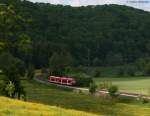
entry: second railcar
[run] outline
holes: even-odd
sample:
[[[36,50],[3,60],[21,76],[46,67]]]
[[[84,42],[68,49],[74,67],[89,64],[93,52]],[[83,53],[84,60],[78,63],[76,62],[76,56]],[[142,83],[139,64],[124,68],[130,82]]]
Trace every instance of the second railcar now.
[[[53,83],[65,85],[70,85],[71,86],[75,85],[76,82],[74,78],[61,77],[55,76],[49,76],[48,79],[48,81]]]

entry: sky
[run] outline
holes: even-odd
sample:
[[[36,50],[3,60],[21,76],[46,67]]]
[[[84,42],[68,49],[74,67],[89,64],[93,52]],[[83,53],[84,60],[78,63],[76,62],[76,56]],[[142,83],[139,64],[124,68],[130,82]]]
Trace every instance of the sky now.
[[[142,9],[146,11],[150,11],[150,0],[30,0],[28,1],[37,2],[42,2],[46,3],[57,4],[70,5],[75,7],[80,6],[95,5],[111,4],[115,4],[124,5],[131,6],[137,8]]]

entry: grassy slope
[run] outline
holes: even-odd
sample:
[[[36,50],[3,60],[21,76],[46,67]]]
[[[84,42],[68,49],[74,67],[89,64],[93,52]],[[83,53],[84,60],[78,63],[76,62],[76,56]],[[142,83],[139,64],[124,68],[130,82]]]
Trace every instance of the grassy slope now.
[[[148,94],[146,95],[150,94],[150,78],[148,77],[135,77],[131,78],[133,77],[116,78],[108,77],[109,78],[99,77],[101,78],[96,78],[95,81],[97,84],[102,83],[100,82],[107,81],[112,82],[112,84],[118,85],[120,90],[128,92],[137,93],[142,94],[140,93],[144,94]]]
[[[114,104],[110,104],[108,100],[108,102],[104,102],[99,98],[94,97],[80,94],[74,93],[70,91],[62,90],[55,87],[43,85],[44,84],[39,84],[39,83],[23,81],[23,85],[24,85],[27,91],[28,100],[32,102],[36,102],[43,103],[49,105],[54,105],[65,108],[74,109],[89,112],[100,114],[103,114],[113,116],[149,116],[150,112],[150,110],[149,106],[141,105],[122,104],[120,103]]]
[[[28,101],[33,102],[35,102],[45,104],[52,106],[57,106],[67,109],[73,109],[82,111],[95,113],[99,115],[103,115],[118,116],[150,116],[150,105],[136,104],[123,104],[119,103],[115,104],[110,104],[108,100],[104,102],[99,98],[94,97],[80,94],[74,93],[69,90],[65,90],[58,88],[54,86],[49,86],[41,84],[34,82],[29,82],[25,80],[23,80],[22,83],[25,87],[26,91],[27,91]],[[3,112],[7,112],[8,109],[8,115],[9,113],[10,108],[5,108],[6,111]],[[9,103],[4,104],[7,106],[8,104]],[[19,105],[15,106],[16,107]],[[0,102],[1,104],[1,100]]]
[[[65,109],[58,107],[52,106],[48,106],[40,104],[33,103],[29,103],[21,101],[9,99],[4,97],[0,97],[0,116],[81,116],[79,115],[84,116],[97,116],[93,114],[92,114],[79,111],[73,110]]]

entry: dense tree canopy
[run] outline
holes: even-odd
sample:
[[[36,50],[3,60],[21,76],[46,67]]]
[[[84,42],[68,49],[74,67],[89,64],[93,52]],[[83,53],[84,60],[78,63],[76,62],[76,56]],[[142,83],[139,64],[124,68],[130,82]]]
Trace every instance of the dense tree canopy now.
[[[20,14],[21,16],[32,20],[30,27],[26,25],[26,29],[22,31],[26,33],[33,39],[32,51],[29,52],[27,56],[32,56],[32,61],[36,67],[41,68],[39,67],[48,66],[49,60],[54,53],[58,53],[65,52],[69,53],[74,60],[74,65],[118,65],[135,61],[136,59],[150,56],[150,13],[140,10],[129,7],[116,5],[91,6],[83,7],[75,7],[56,5],[47,4],[41,3],[34,3],[26,1],[21,1],[17,0],[13,3],[16,12]],[[6,0],[0,0],[3,2],[10,4]]]
[[[1,86],[0,94],[5,95],[11,97],[15,97],[20,98],[21,94],[25,95],[25,91],[24,91],[23,87],[20,82],[20,77],[25,75],[25,66],[24,62],[19,58],[25,58],[23,57],[22,57],[21,52],[23,54],[27,53],[28,54],[29,49],[31,45],[30,43],[31,43],[29,36],[26,34],[24,29],[27,24],[23,17],[17,13],[14,7],[10,0],[9,4],[5,3],[0,3],[0,69],[5,77],[4,80],[3,84]],[[23,59],[24,61],[26,60],[24,59]]]
[[[15,8],[11,2],[9,3],[11,4],[0,4],[0,49],[3,51],[8,51],[12,54],[23,59],[24,61],[27,56],[27,55],[31,49],[31,40],[30,38],[25,32],[26,27],[28,23],[27,23],[28,21],[26,20],[20,15],[15,11]]]

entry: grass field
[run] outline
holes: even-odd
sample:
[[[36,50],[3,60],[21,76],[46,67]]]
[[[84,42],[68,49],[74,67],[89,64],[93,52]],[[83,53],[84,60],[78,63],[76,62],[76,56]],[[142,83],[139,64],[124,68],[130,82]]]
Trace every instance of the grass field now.
[[[116,103],[109,100],[108,101],[98,97],[94,97],[90,95],[85,95],[81,93],[76,93],[69,89],[60,88],[53,85],[47,86],[49,85],[40,84],[36,82],[32,81],[22,80],[22,85],[24,86],[27,93],[27,101],[33,103],[38,103],[42,104],[49,105],[48,107],[53,107],[53,106],[57,108],[57,107],[67,109],[71,109],[84,112],[97,114],[99,116],[101,115],[108,116],[150,116],[150,104],[134,103],[128,103],[130,104],[124,103],[120,103],[118,102]],[[0,103],[2,103],[0,109],[1,112],[6,112],[9,116],[11,115],[9,113],[14,111],[13,110],[14,107],[15,113],[17,108],[20,109],[20,105],[19,103],[15,103],[18,105],[14,106],[12,105],[11,110],[8,103],[7,102],[3,105],[5,103],[1,102],[5,100],[0,100]],[[31,107],[30,106],[29,111],[25,110],[20,111],[17,113],[21,112],[25,112],[29,113],[32,112],[32,109],[38,110],[40,115],[40,109]],[[7,107],[3,107],[6,109],[1,110],[2,106],[4,106],[9,106]],[[18,113],[17,115],[13,115],[16,116],[20,116]],[[30,115],[26,115],[28,116],[32,116],[32,114]],[[52,116],[48,114],[47,116]],[[27,116],[25,115],[20,115],[23,116]],[[64,114],[66,113],[64,112],[63,112]],[[31,112],[30,110],[31,108]]]
[[[95,113],[99,115],[114,116],[141,116],[142,113],[142,116],[149,116],[150,112],[150,105],[134,104],[115,103],[113,103],[110,101],[102,101],[104,100],[97,97],[89,96],[81,94],[73,93],[72,91],[68,90],[66,90],[54,87],[55,86],[49,86],[41,84],[35,82],[31,82],[23,81],[23,85],[25,86],[27,92],[28,100],[31,102],[41,103],[53,106],[56,106],[69,109],[73,109],[82,111],[86,112]]]
[[[103,78],[105,77],[98,77],[100,78],[96,78],[94,79],[97,85],[98,85],[103,82],[112,82],[112,84],[117,85],[119,87],[120,91],[130,92],[134,93],[143,94],[150,95],[150,77],[125,77],[121,78],[107,77]]]
[[[97,116],[91,113],[88,113],[74,110],[66,109],[58,107],[53,106],[49,106],[35,103],[30,103],[16,100],[10,99],[4,97],[0,97],[0,116]]]

